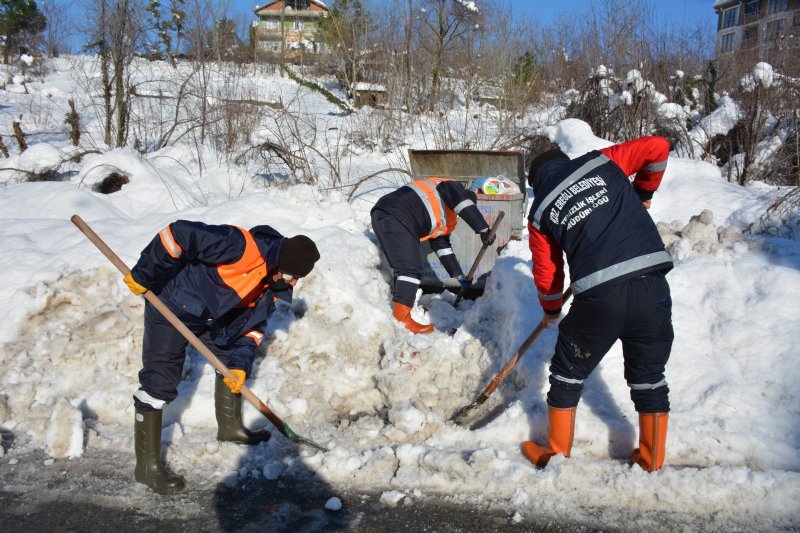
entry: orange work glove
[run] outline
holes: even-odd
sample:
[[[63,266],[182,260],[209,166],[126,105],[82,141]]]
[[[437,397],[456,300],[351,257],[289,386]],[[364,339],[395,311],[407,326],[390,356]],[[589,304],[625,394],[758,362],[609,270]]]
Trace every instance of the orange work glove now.
[[[246,373],[244,370],[236,369],[231,369],[230,371],[235,377],[235,379],[227,378],[227,377],[223,379],[224,384],[228,386],[232,393],[236,394],[240,393],[241,389],[245,382],[246,378]]]
[[[134,280],[130,271],[123,279],[124,282],[128,287],[134,295],[139,296],[145,293],[148,289],[144,287]]]

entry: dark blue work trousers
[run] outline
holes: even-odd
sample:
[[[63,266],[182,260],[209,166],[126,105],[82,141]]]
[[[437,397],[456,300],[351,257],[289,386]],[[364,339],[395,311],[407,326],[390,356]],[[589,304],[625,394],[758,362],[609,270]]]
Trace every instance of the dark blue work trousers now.
[[[669,391],[664,374],[674,336],[671,318],[671,296],[664,272],[654,272],[618,283],[607,288],[576,296],[567,315],[559,324],[559,335],[550,368],[550,389],[547,396],[548,405],[559,408],[575,407],[578,403],[583,389],[584,381],[592,372],[615,342],[621,339],[624,363],[624,374],[630,388],[630,395],[638,413],[669,412]]]
[[[181,379],[188,341],[150,302],[146,301],[144,316],[144,332],[142,352],[143,366],[139,373],[140,389],[153,398],[168,403],[177,397],[177,388]],[[180,317],[189,329],[227,366],[230,350],[213,343],[210,338],[211,320],[187,320],[188,317]],[[153,411],[155,407],[134,396],[135,408],[141,411]]]
[[[393,272],[393,300],[413,308],[416,298],[416,292],[419,286],[423,269],[419,239],[395,217],[381,210],[374,210],[371,215],[372,225],[373,230],[378,239],[382,250]]]

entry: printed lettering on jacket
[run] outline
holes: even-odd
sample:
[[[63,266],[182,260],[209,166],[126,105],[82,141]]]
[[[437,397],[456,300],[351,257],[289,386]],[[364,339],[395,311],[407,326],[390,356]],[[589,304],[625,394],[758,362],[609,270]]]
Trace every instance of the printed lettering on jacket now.
[[[569,231],[588,216],[597,208],[609,202],[608,191],[608,184],[600,175],[583,178],[566,188],[556,199],[549,211],[549,218],[552,223],[563,226]],[[569,209],[564,213],[564,208],[569,205]],[[582,197],[575,197],[583,192]]]

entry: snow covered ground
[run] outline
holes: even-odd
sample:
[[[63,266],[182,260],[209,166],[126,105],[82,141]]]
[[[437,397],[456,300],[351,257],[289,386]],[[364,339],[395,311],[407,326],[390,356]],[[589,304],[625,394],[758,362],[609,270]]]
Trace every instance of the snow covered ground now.
[[[369,208],[388,189],[365,184],[351,203],[342,192],[305,185],[265,188],[242,171],[205,161],[202,181],[192,149],[178,145],[144,156],[126,148],[84,157],[69,179],[59,182],[20,182],[19,173],[2,168],[28,168],[69,150],[64,135],[45,134],[36,151],[0,160],[0,314],[0,425],[5,435],[0,472],[18,456],[40,448],[57,461],[84,462],[86,450],[132,451],[133,398],[140,362],[143,300],[132,296],[113,267],[68,220],[77,213],[131,266],[154,233],[177,218],[250,226],[267,223],[288,236],[304,232],[317,242],[322,256],[317,268],[297,286],[294,304],[279,306],[264,353],[248,386],[297,432],[329,447],[329,453],[292,445],[278,433],[267,445],[252,449],[216,442],[213,401],[214,371],[196,352],[188,357],[178,399],[166,408],[164,437],[170,466],[199,486],[236,485],[253,478],[272,480],[308,471],[341,490],[382,491],[385,506],[433,495],[449,495],[462,502],[490,502],[525,514],[540,509],[577,518],[585,509],[601,510],[602,527],[630,528],[631,518],[649,511],[681,513],[717,524],[764,530],[800,528],[800,336],[800,242],[740,232],[762,214],[779,191],[759,184],[744,189],[726,182],[715,165],[672,156],[651,210],[677,263],[668,277],[673,291],[675,342],[667,371],[672,403],[665,469],[650,475],[626,462],[638,436],[638,424],[623,376],[621,350],[616,344],[588,382],[578,411],[572,459],[554,458],[544,470],[534,469],[518,452],[521,441],[546,436],[547,365],[556,339],[553,330],[543,333],[486,407],[484,420],[473,430],[446,421],[456,409],[472,401],[540,320],[526,239],[511,243],[498,260],[483,297],[454,308],[452,294],[422,295],[414,315],[437,326],[432,336],[413,336],[390,318],[390,294],[369,225]],[[0,127],[7,142],[12,117],[28,113],[30,102],[46,98],[63,104],[78,88],[64,71],[56,69],[41,82],[28,82],[26,95],[9,84],[0,91]],[[585,123],[566,119],[546,131],[571,157],[611,143],[595,137]],[[131,175],[131,182],[110,196],[92,192],[93,177],[101,165],[113,165]],[[259,84],[302,97],[327,121],[337,108],[280,78],[264,78]],[[362,152],[353,156],[358,169],[381,168],[385,156]],[[244,418],[253,427],[268,423],[249,405]],[[425,146],[425,139],[409,138],[407,149]]]

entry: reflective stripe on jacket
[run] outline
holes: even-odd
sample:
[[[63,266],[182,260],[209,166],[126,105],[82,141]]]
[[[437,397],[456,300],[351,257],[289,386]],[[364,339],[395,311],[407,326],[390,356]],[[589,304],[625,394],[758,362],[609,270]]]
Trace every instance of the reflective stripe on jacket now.
[[[252,235],[246,229],[238,228],[242,233],[245,239],[245,248],[239,260],[233,263],[217,266],[217,272],[224,283],[229,287],[234,290],[241,300],[236,306],[240,307],[252,307],[254,303],[266,290],[266,285],[263,281],[267,274],[268,268],[264,259],[261,255]]]
[[[454,231],[457,221],[457,216],[456,212],[449,208],[442,199],[437,190],[439,183],[447,181],[455,181],[450,178],[442,178],[430,177],[420,180],[416,180],[405,186],[412,189],[421,199],[430,217],[431,223],[430,233],[420,238],[420,241],[424,241],[444,235],[449,235]]]

